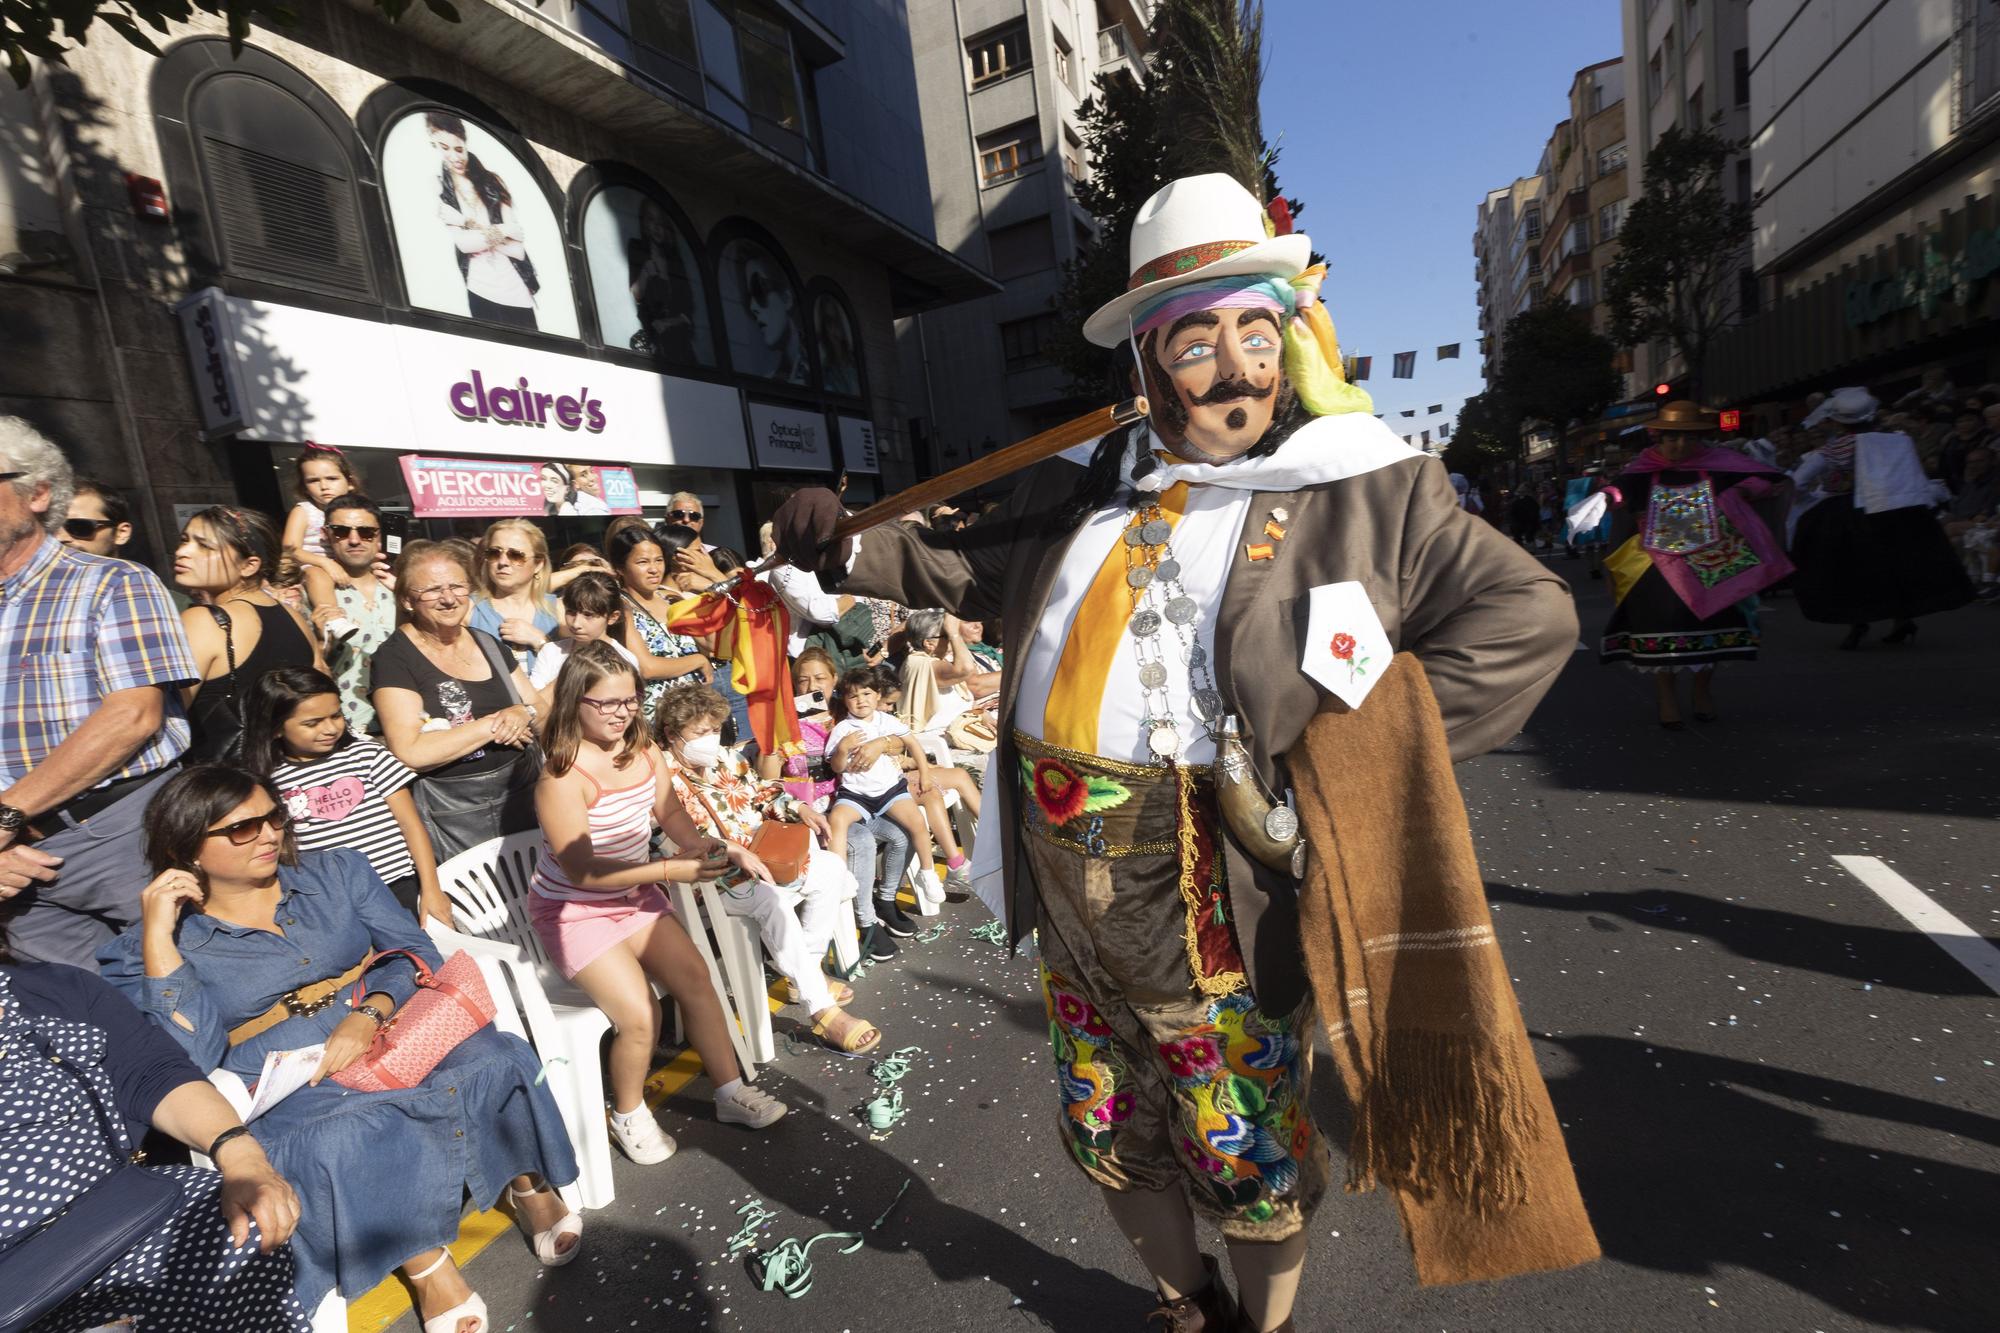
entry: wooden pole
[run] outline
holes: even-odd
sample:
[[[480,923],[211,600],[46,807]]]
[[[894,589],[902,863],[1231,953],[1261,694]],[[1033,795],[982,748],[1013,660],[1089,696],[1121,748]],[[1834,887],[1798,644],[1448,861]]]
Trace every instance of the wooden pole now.
[[[1018,471],[1070,448],[1142,419],[1149,411],[1145,397],[1135,397],[1119,404],[1104,407],[909,488],[843,519],[835,529],[834,540],[844,539],[908,513],[945,500]]]

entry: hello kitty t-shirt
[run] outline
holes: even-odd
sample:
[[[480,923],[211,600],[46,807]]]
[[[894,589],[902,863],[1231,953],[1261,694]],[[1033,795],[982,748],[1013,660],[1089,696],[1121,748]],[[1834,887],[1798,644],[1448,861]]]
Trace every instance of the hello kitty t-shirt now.
[[[282,763],[271,774],[290,815],[299,851],[347,847],[362,852],[386,884],[416,874],[404,836],[387,803],[388,796],[409,786],[417,775],[377,741],[355,738],[326,757],[309,763]]]

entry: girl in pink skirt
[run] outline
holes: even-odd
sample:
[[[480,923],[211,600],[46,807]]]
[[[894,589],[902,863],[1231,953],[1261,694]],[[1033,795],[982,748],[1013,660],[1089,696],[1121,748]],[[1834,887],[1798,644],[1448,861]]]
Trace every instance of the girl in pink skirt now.
[[[609,1056],[613,1137],[630,1159],[643,1164],[664,1161],[676,1148],[642,1100],[657,1030],[658,1008],[650,982],[660,983],[681,1007],[691,1040],[714,1084],[718,1120],[761,1129],[783,1117],[787,1107],[743,1080],[707,968],[661,891],[661,882],[712,879],[732,865],[769,883],[769,871],[748,849],[701,835],[671,791],[658,751],[646,735],[636,672],[607,643],[595,642],[577,648],[558,675],[544,742],[546,764],[536,789],[536,807],[545,842],[533,883],[530,917],[556,965],[596,1002],[616,1028]],[[660,861],[649,851],[656,825],[683,854]]]

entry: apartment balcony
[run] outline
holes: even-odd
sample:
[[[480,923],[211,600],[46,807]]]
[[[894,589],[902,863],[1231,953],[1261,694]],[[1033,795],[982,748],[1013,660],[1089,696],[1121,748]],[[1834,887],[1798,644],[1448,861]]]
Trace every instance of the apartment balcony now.
[[[1120,24],[1101,29],[1098,35],[1098,60],[1100,73],[1126,72],[1136,78],[1143,76],[1143,63],[1128,30]]]

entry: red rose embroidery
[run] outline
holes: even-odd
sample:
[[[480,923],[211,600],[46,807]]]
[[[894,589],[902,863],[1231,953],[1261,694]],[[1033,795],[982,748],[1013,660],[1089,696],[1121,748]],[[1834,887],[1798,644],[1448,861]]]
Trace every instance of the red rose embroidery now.
[[[1356,647],[1356,640],[1352,635],[1342,632],[1334,635],[1330,645],[1332,654],[1337,659],[1344,662],[1352,660]]]
[[[1088,784],[1074,772],[1056,760],[1044,758],[1035,762],[1032,777],[1033,797],[1051,824],[1058,826],[1066,824],[1083,813],[1089,794]]]

